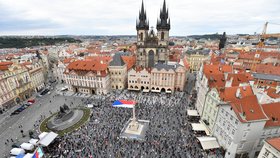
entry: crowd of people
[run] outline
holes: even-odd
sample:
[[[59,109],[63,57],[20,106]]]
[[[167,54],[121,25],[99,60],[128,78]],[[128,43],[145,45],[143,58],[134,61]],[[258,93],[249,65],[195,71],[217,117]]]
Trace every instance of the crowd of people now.
[[[121,92],[119,91],[113,92],[106,96],[97,96],[92,100],[85,100],[86,103],[95,102],[98,106],[93,108],[91,116],[89,121],[79,129],[60,138],[59,142],[56,147],[51,149],[52,157],[137,157],[150,157],[180,157],[201,158],[206,156],[199,143],[192,132],[190,124],[187,120],[186,112],[189,105],[190,104],[188,95],[183,92],[177,92],[173,94],[153,93],[142,93],[127,91],[126,90]],[[136,115],[137,119],[146,120],[150,121],[148,129],[144,141],[135,140],[120,138],[121,131],[125,124],[132,116],[132,110],[125,108],[116,108],[112,107],[112,102],[119,99],[135,100],[137,102],[136,107]]]

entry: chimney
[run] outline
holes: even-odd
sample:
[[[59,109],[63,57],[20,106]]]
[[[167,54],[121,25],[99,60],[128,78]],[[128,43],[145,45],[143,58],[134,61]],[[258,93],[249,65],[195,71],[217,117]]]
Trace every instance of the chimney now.
[[[226,80],[226,84],[225,87],[232,87],[233,77],[231,77],[230,80]]]
[[[239,99],[241,98],[241,94],[240,89],[239,87],[236,92],[236,98],[240,98]]]
[[[103,64],[103,60],[101,60],[100,63]]]

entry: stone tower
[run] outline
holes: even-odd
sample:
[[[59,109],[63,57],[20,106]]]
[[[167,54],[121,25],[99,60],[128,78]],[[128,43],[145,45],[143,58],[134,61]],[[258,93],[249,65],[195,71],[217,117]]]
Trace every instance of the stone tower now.
[[[168,61],[169,57],[168,43],[169,37],[170,23],[170,19],[168,15],[168,9],[166,8],[166,4],[165,0],[164,0],[163,7],[160,13],[160,17],[157,22],[157,34],[153,29],[149,30],[149,23],[147,19],[146,12],[144,8],[143,0],[139,16],[139,20],[138,18],[136,24],[137,34],[137,57],[136,64],[137,66],[148,67],[154,67],[155,64],[159,62],[163,63]]]

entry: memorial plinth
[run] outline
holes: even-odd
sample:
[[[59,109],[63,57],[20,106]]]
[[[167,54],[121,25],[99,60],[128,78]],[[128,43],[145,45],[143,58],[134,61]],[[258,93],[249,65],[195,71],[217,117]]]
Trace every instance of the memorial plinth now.
[[[132,119],[131,119],[127,121],[124,127],[121,132],[120,136],[121,138],[132,139],[140,140],[144,141],[145,139],[146,132],[148,129],[149,125],[149,121],[147,120],[139,120],[135,121]]]

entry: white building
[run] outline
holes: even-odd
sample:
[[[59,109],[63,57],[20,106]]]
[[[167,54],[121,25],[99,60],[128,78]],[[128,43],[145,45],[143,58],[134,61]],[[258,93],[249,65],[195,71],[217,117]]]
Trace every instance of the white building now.
[[[253,158],[258,152],[258,150],[254,148],[256,141],[260,138],[263,129],[268,119],[258,102],[256,96],[248,96],[227,104],[221,104],[218,111],[217,118],[213,130],[213,134],[217,139],[219,143],[226,151],[225,157],[227,158],[244,157],[248,156]]]
[[[280,138],[278,137],[276,138],[274,138],[266,140],[258,156],[258,158],[279,158],[280,156]]]
[[[211,88],[216,87],[225,87],[225,83],[226,83],[224,75],[224,73],[231,73],[232,71],[232,67],[228,65],[205,65],[201,66],[199,73],[198,71],[197,78],[195,88],[197,92],[197,93],[196,107],[201,117],[206,97],[209,92],[210,92]]]

